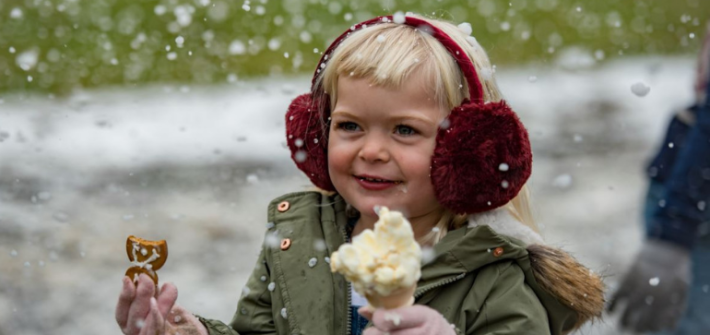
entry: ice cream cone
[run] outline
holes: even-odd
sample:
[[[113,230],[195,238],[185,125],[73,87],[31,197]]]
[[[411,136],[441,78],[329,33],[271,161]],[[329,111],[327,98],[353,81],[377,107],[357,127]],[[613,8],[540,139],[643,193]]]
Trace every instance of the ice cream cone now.
[[[413,286],[396,290],[386,296],[381,296],[377,293],[371,294],[364,294],[370,307],[375,308],[394,309],[402,307],[412,306],[414,303],[414,297],[413,295],[417,285],[413,285]]]
[[[344,244],[336,251],[331,254],[330,271],[343,274],[347,280],[351,282],[355,290],[366,297],[370,307],[389,309],[413,305],[414,301],[413,294],[421,274],[421,249],[416,240],[410,223],[406,219],[401,212],[394,211],[390,212],[387,207],[380,207],[378,211],[379,219],[375,224],[374,230],[367,229],[353,238],[353,242]]]

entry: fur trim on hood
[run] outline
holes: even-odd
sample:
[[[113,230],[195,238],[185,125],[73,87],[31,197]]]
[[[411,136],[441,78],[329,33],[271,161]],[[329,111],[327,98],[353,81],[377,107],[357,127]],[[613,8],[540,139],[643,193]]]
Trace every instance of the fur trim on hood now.
[[[505,208],[498,208],[490,211],[474,214],[469,216],[469,227],[471,228],[486,224],[499,234],[515,238],[522,241],[527,245],[536,244],[544,244],[544,240],[539,234],[529,227],[516,220]]]
[[[559,249],[547,246],[541,236],[531,228],[519,222],[504,208],[499,208],[494,210],[469,216],[469,227],[487,225],[497,233],[517,239],[524,243],[528,252],[534,277],[539,285],[547,292],[561,303],[576,312],[577,318],[574,329],[579,327],[586,322],[600,318],[605,305],[604,294],[604,286],[601,276],[595,273],[581,264],[569,254]]]

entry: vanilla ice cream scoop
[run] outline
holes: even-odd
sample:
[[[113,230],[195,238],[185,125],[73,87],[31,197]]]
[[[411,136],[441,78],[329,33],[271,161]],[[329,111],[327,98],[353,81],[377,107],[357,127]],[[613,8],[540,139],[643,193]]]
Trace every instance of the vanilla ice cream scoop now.
[[[330,256],[331,271],[343,274],[348,281],[352,282],[354,289],[367,298],[370,305],[376,307],[394,308],[413,303],[413,293],[421,274],[421,249],[415,239],[411,225],[403,216],[401,212],[390,211],[385,207],[381,207],[378,212],[379,220],[375,223],[374,230],[367,229],[353,239],[352,243],[346,243]]]

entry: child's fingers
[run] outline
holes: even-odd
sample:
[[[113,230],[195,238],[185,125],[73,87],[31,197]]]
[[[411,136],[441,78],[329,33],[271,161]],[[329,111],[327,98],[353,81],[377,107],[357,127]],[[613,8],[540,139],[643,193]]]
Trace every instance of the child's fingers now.
[[[129,309],[134,298],[135,294],[135,288],[133,283],[129,277],[124,276],[122,280],[122,289],[120,293],[115,313],[115,317],[118,324],[121,329],[125,329],[127,321]]]
[[[153,297],[151,297],[150,302],[150,312],[145,321],[140,331],[140,335],[151,335],[162,334],[164,333],[163,326],[163,319],[158,308],[157,300]]]
[[[357,312],[362,316],[369,320],[372,320],[372,318],[374,311],[367,306],[362,306],[364,307],[360,307]]]
[[[384,333],[374,327],[371,327],[364,330],[363,335],[381,335]]]
[[[383,331],[391,331],[411,328],[415,328],[421,325],[429,319],[431,312],[428,308],[418,305],[401,308],[391,310],[379,309],[374,311],[371,321],[375,327]]]
[[[178,294],[177,288],[171,283],[165,283],[162,287],[158,296],[157,301],[157,305],[161,315],[165,318],[172,308],[177,300]]]
[[[141,274],[139,277],[138,284],[133,302],[129,310],[126,328],[128,330],[127,334],[139,334],[141,326],[143,326],[150,310],[150,300],[153,296],[155,290],[153,281],[146,274]]]

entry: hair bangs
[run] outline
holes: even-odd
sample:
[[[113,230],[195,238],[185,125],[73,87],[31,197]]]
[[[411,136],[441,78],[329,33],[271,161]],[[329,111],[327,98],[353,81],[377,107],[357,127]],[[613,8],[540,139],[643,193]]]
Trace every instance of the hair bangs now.
[[[426,83],[425,88],[431,92],[442,106],[449,107],[450,103],[447,98],[445,84],[442,79],[441,60],[436,57],[437,52],[432,52],[432,47],[443,48],[434,38],[421,31],[405,25],[390,23],[382,23],[354,32],[344,40],[333,53],[327,65],[318,78],[317,84],[330,98],[330,109],[334,108],[337,101],[337,85],[339,76],[349,76],[368,79],[373,85],[395,89],[402,87],[406,80],[418,79]],[[448,66],[456,70],[457,66],[449,55]]]

